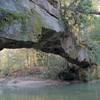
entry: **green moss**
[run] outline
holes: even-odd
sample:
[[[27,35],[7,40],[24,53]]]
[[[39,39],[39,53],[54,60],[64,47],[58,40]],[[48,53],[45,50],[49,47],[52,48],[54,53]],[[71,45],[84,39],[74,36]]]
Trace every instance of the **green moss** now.
[[[10,24],[13,20],[17,20],[22,23],[24,22],[27,17],[24,15],[20,15],[22,14],[10,12],[0,8],[0,14],[2,14],[2,16],[0,16],[0,28],[5,26],[6,24]]]
[[[34,26],[34,32],[37,33],[41,33],[42,29],[42,26],[41,17],[36,11],[32,10],[31,9],[32,13],[32,14],[34,18],[34,24],[33,22]]]
[[[1,13],[0,20],[0,29],[2,30],[3,27],[6,27],[6,25],[10,25],[13,21],[19,21],[17,22],[21,23],[21,37],[22,35],[21,39],[27,40],[29,38],[33,38],[31,37],[38,39],[39,36],[41,35],[42,27],[41,17],[36,11],[32,10],[31,12],[27,11],[23,14],[24,13],[20,14],[22,13],[11,12],[0,8],[0,15]],[[31,32],[30,34],[28,30],[29,28],[27,27],[33,27],[34,33],[32,31],[32,35]]]

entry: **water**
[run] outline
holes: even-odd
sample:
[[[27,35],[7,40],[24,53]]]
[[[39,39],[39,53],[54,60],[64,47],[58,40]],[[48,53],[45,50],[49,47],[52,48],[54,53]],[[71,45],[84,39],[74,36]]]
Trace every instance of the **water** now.
[[[76,84],[64,85],[60,86],[62,85],[58,86],[50,86],[35,88],[26,88],[28,87],[24,88],[10,87],[0,87],[0,100],[100,100],[100,81],[98,82],[92,83]]]

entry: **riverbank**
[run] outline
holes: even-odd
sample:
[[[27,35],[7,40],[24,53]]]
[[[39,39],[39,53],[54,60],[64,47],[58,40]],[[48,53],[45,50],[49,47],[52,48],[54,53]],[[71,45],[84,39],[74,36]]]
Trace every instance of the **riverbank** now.
[[[8,77],[6,78],[0,78],[0,86],[4,86],[15,87],[20,87],[18,88],[23,87],[21,88],[29,87],[29,88],[33,87],[34,88],[48,86],[52,86],[55,85],[53,86],[57,85],[56,86],[60,85],[58,86],[63,85],[67,85],[75,83],[80,83],[77,81],[70,82],[58,80],[45,79],[32,77],[19,77],[21,78],[17,77],[17,78],[12,77]]]
[[[11,77],[7,77],[5,78],[0,78],[0,85],[2,88],[2,86],[6,87],[10,87],[14,88],[12,87],[17,88],[39,88],[49,86],[60,86],[67,85],[76,84],[80,84],[84,82],[78,81],[70,81],[72,82],[66,81],[57,80],[45,79],[33,77],[16,77],[18,78]],[[99,81],[100,83],[100,80],[94,80],[92,81],[87,82],[90,84],[93,84]]]

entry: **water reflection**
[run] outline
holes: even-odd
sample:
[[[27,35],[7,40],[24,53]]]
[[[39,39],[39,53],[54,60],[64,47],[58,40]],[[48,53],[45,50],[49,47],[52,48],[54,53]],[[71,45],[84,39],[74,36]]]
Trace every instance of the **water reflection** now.
[[[37,88],[17,88],[13,87],[13,88],[8,87],[4,87],[0,88],[0,100],[100,100],[100,82],[96,82],[98,83],[88,84],[89,83],[83,84],[68,85],[62,86],[53,86],[49,87]]]

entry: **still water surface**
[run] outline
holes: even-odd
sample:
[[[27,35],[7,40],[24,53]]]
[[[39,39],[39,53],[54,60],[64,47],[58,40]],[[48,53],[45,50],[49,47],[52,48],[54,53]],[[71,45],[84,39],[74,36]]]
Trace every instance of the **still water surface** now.
[[[0,87],[0,100],[100,100],[100,81],[98,82],[92,83],[78,84],[62,85],[64,86],[59,85],[61,86],[50,86],[35,88],[29,88],[25,87],[25,88],[12,87],[8,87],[4,86],[5,87]]]

